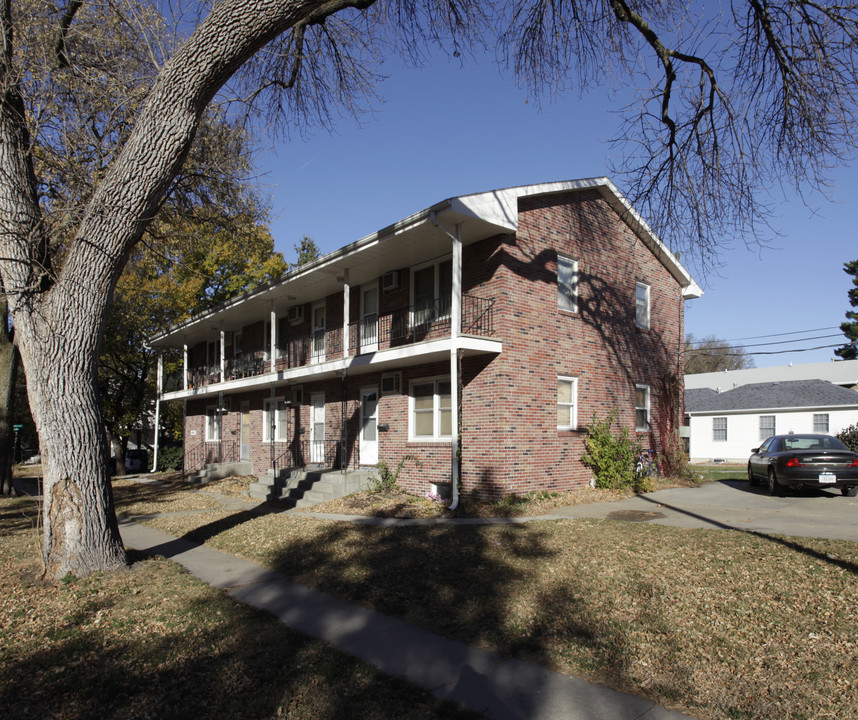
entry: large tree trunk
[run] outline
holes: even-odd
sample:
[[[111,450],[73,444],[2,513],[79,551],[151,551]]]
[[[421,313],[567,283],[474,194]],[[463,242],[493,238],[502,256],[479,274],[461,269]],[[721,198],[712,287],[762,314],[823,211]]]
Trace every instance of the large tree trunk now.
[[[65,242],[62,269],[51,268],[49,237],[45,236],[30,149],[25,106],[12,57],[13,37],[9,0],[0,0],[0,94],[0,270],[9,298],[23,364],[27,374],[30,406],[40,438],[44,479],[44,554],[48,577],[60,578],[69,573],[80,576],[123,565],[125,556],[114,512],[108,465],[108,450],[97,388],[96,363],[110,299],[131,247],[138,241],[186,157],[204,109],[221,86],[251,56],[283,31],[311,17],[317,20],[352,4],[351,0],[229,0],[217,4],[187,42],[163,68],[125,146],[104,177],[84,211],[73,241]],[[357,0],[364,6],[372,0]]]

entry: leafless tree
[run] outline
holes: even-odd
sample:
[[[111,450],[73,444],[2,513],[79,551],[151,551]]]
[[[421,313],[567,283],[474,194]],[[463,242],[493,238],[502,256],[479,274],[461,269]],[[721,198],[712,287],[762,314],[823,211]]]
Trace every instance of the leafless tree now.
[[[682,4],[671,0],[516,0],[505,3],[471,3],[459,0],[225,0],[200,8],[199,20],[183,44],[160,53],[134,18],[120,18],[140,31],[141,46],[152,53],[153,78],[126,90],[144,94],[127,132],[108,139],[89,171],[91,192],[60,208],[42,195],[47,171],[34,154],[33,132],[50,125],[53,116],[22,60],[15,32],[19,2],[0,0],[0,268],[29,384],[30,405],[40,434],[45,477],[44,552],[48,574],[54,577],[116,567],[125,561],[112,506],[95,366],[109,303],[126,258],[179,176],[208,105],[229,81],[230,96],[242,99],[274,125],[322,123],[358,109],[375,91],[376,61],[398,51],[417,59],[427,42],[438,42],[454,55],[497,39],[500,55],[526,83],[543,92],[615,80],[644,88],[638,100],[626,105],[626,124],[619,141],[633,201],[674,246],[710,257],[727,231],[758,231],[767,214],[765,191],[773,179],[800,187],[824,185],[826,168],[854,153],[856,7],[848,4],[831,5],[800,0],[736,0],[725,14],[714,14],[707,3]],[[44,13],[45,32],[50,34],[54,69],[43,89],[56,94],[76,71],[77,50],[86,39],[74,31],[87,12],[115,19],[119,0],[72,0],[64,9]]]

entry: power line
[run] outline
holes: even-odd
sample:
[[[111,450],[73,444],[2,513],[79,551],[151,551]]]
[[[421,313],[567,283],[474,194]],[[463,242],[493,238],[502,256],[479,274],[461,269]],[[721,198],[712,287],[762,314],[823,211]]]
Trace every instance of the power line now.
[[[812,332],[819,332],[829,330],[840,330],[840,326],[834,326],[830,327],[826,327],[802,330],[779,333],[764,335],[751,336],[732,339],[718,339],[716,341],[725,343],[738,342],[746,340],[765,339],[773,337],[781,337],[791,335],[802,334]],[[799,341],[812,338],[796,338],[795,341]],[[707,342],[704,338],[695,342],[702,343]],[[692,345],[695,344],[693,340]]]

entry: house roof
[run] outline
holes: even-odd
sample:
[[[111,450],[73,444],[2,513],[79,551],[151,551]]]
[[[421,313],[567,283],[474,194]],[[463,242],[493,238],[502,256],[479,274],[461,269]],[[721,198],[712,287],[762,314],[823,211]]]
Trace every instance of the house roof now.
[[[729,391],[719,393],[707,388],[697,388],[687,389],[685,395],[686,413],[690,415],[709,414],[716,412],[781,410],[797,408],[849,407],[858,408],[858,392],[821,380],[798,380],[796,381],[755,383],[743,385]]]
[[[259,315],[270,309],[282,314],[290,305],[301,304],[341,291],[344,278],[354,287],[378,277],[386,272],[409,266],[429,258],[450,253],[450,236],[458,225],[463,246],[500,234],[518,231],[518,199],[522,197],[574,191],[596,190],[662,263],[680,285],[685,299],[702,296],[702,290],[675,256],[657,236],[607,177],[593,178],[527,185],[448,198],[348,245],[294,269],[277,279],[149,338],[148,344],[153,347],[189,344],[211,337],[214,315],[219,323],[237,325],[250,314]]]
[[[834,361],[761,368],[755,368],[686,375],[684,379],[686,389],[711,388],[716,390],[727,391],[739,386],[754,383],[818,379],[828,381],[837,385],[848,387],[858,386],[858,360]]]

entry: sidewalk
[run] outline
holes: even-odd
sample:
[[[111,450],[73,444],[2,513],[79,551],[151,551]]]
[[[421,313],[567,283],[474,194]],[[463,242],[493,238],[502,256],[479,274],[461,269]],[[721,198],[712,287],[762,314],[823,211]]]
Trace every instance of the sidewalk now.
[[[403,678],[445,700],[451,700],[468,709],[498,720],[679,720],[688,716],[662,707],[644,699],[572,677],[443,638],[386,615],[340,601],[323,592],[293,583],[282,575],[247,561],[129,521],[120,521],[120,529],[127,548],[170,558],[213,587],[224,589],[234,599],[270,613],[295,630],[327,642],[338,649],[371,664],[390,675]]]

